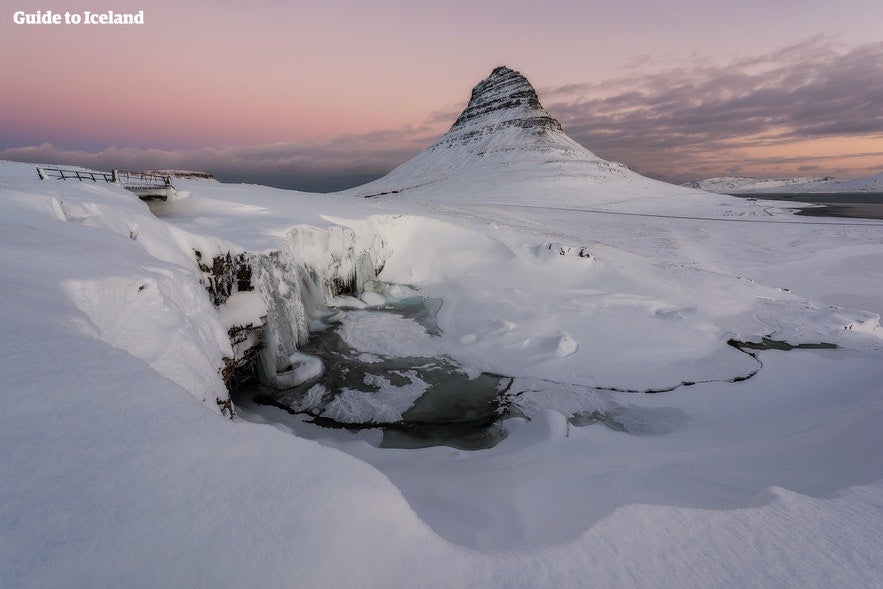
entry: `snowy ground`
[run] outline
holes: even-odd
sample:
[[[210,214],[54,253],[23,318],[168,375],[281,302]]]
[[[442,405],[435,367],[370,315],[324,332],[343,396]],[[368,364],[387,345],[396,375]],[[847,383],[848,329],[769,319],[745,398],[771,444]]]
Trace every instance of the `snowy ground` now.
[[[586,197],[565,177],[543,201],[549,180],[500,182],[465,195],[439,185],[377,199],[300,194],[260,187],[182,179],[180,199],[148,208],[116,186],[38,182],[31,166],[2,162],[0,172],[4,408],[0,415],[0,586],[192,585],[347,586],[880,586],[883,536],[883,361],[883,229],[879,222],[796,218],[779,203],[747,201],[628,179],[615,169]],[[344,430],[324,430],[274,407],[244,406],[233,422],[222,418],[216,400],[225,396],[217,368],[228,347],[224,325],[197,279],[191,249],[259,252],[283,246],[291,226],[318,242],[336,225],[354,230],[358,245],[386,258],[380,278],[443,300],[437,337],[377,319],[349,337],[368,354],[421,344],[473,368],[515,377],[512,393],[528,418],[507,420],[508,437],[492,449],[470,452],[441,447],[413,450],[382,449]],[[838,349],[761,350],[753,357],[726,344],[728,339],[758,342],[765,336],[795,344],[831,343]],[[604,418],[580,427],[567,419],[594,412]],[[673,389],[653,394],[611,391]]]
[[[718,177],[689,182],[685,184],[706,191],[728,194],[749,194],[753,193],[764,194],[802,194],[825,193],[829,194],[846,193],[883,193],[883,172],[869,176],[848,180],[841,180],[829,178],[800,177],[786,178],[761,179],[745,177]]]

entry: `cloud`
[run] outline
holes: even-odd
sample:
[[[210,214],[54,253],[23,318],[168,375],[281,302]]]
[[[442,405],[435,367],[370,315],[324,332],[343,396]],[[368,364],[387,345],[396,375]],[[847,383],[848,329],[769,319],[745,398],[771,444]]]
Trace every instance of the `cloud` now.
[[[252,182],[279,187],[321,192],[334,191],[358,185],[377,178],[431,144],[439,133],[429,126],[377,131],[360,135],[342,135],[323,142],[282,142],[260,145],[211,147],[187,150],[172,150],[110,147],[94,153],[89,151],[61,149],[47,143],[36,146],[9,148],[0,152],[0,159],[37,163],[71,164],[96,169],[185,169],[211,172],[220,180],[234,182]]]
[[[870,144],[883,145],[883,41],[846,49],[826,38],[815,37],[775,52],[720,65],[694,55],[673,69],[662,66],[671,61],[650,57],[635,61],[618,79],[539,89],[540,97],[549,112],[561,121],[569,135],[601,156],[624,163],[646,175],[677,182],[696,177],[737,173],[758,175],[787,174],[816,170],[823,174],[844,173],[854,176],[878,172],[883,165],[883,150]],[[96,152],[60,149],[49,144],[0,150],[0,158],[39,163],[75,164],[98,169],[184,168],[208,171],[225,181],[251,182],[321,192],[338,190],[376,179],[434,142],[456,119],[464,105],[448,105],[432,112],[423,123],[361,134],[349,134],[311,142],[280,142],[262,145],[209,147],[200,149],[150,149],[109,147]],[[808,144],[846,138],[834,152],[813,152]]]
[[[684,175],[699,162],[726,160],[729,165],[760,164],[738,154],[750,147],[781,145],[783,154],[796,142],[832,137],[883,136],[883,41],[843,50],[826,38],[816,37],[776,52],[718,66],[699,59],[674,68],[649,73],[640,67],[622,77],[602,83],[576,84],[542,89],[541,96],[548,111],[561,121],[570,135],[603,157],[622,160],[636,168],[662,176]]]

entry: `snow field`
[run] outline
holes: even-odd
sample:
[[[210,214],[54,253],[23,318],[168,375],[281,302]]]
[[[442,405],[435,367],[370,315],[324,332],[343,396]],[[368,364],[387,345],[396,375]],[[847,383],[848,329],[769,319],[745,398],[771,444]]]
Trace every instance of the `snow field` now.
[[[359,585],[460,586],[874,586],[881,574],[881,385],[878,299],[867,287],[880,285],[879,229],[780,227],[606,216],[587,220],[570,211],[438,203],[366,203],[259,188],[187,181],[189,196],[167,204],[163,222],[114,186],[50,185],[31,179],[32,167],[2,163],[2,300],[3,410],[0,415],[0,586],[186,585],[353,586]],[[510,394],[531,420],[511,419],[506,440],[484,451],[380,449],[346,433],[322,429],[272,407],[251,407],[232,423],[215,414],[224,389],[217,370],[228,349],[227,322],[263,311],[254,298],[236,301],[225,319],[211,306],[189,254],[194,249],[265,254],[291,242],[291,228],[307,226],[318,241],[336,224],[340,253],[365,251],[385,263],[381,279],[416,286],[422,295],[442,298],[439,338],[422,337],[415,322],[393,316],[349,337],[369,354],[387,350],[381,343],[433,346],[471,365],[516,376]],[[729,337],[755,341],[767,334],[796,343],[829,341],[839,350],[760,351],[761,371],[745,382],[720,382],[756,369],[759,363],[725,343]],[[594,386],[655,387],[705,377],[710,381],[651,396],[598,390]],[[548,242],[589,249],[594,257],[536,255]],[[296,356],[296,349],[284,353],[283,368],[315,372],[316,361]],[[656,214],[669,200],[632,200],[615,206]],[[291,295],[301,286],[288,272],[266,270]],[[708,212],[731,210],[723,197]],[[325,264],[319,252],[305,262]],[[781,247],[785,237],[802,247]],[[306,291],[308,304],[323,297]]]

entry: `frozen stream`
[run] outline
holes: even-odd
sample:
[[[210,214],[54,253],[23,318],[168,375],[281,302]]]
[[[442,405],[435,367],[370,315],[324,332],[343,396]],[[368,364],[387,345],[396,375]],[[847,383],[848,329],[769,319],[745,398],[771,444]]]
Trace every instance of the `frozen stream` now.
[[[506,436],[500,423],[499,394],[511,380],[461,365],[442,353],[438,341],[441,332],[435,319],[443,301],[412,294],[403,298],[368,307],[356,299],[340,298],[341,308],[313,333],[308,344],[299,350],[303,365],[321,359],[322,373],[293,388],[279,391],[260,385],[243,388],[236,396],[236,405],[246,408],[255,405],[273,405],[324,428],[345,430],[381,447],[414,448],[442,445],[471,450],[491,447]]]
[[[683,425],[683,413],[669,408],[643,408],[623,403],[622,392],[530,378],[513,378],[487,373],[460,363],[445,354],[440,344],[441,331],[436,318],[443,301],[412,294],[372,306],[346,296],[338,299],[339,306],[315,326],[309,342],[292,358],[308,372],[321,360],[322,372],[289,389],[277,390],[257,383],[241,388],[233,398],[246,420],[266,406],[285,410],[288,416],[275,412],[264,418],[292,425],[299,435],[318,438],[359,439],[379,447],[410,449],[447,445],[460,450],[478,450],[492,448],[507,436],[503,421],[515,417],[528,418],[549,409],[563,414],[571,425],[580,427],[598,424],[619,432],[642,436],[663,434]]]
[[[817,497],[825,497],[845,485],[867,483],[878,471],[881,459],[865,444],[877,427],[879,407],[870,357],[825,343],[788,344],[767,337],[759,342],[729,341],[730,345],[755,358],[760,369],[753,378],[703,382],[658,394],[625,393],[541,379],[497,377],[458,363],[444,353],[445,336],[435,320],[443,302],[409,290],[402,296],[339,298],[325,324],[298,353],[323,362],[323,374],[285,392],[259,387],[241,390],[235,400],[240,417],[338,448],[378,468],[397,486],[419,517],[448,541],[471,548],[502,551],[549,546],[572,540],[623,505],[644,504],[730,509],[768,502],[768,488],[780,486]],[[809,366],[822,370],[804,378]]]

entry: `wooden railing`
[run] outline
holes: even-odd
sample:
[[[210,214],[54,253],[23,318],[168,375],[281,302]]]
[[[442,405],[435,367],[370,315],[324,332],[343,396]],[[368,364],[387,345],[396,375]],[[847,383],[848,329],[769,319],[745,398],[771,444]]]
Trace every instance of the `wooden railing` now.
[[[37,173],[41,180],[52,178],[62,180],[68,180],[75,179],[81,181],[90,180],[94,182],[103,181],[110,183],[117,181],[113,172],[107,172],[80,170],[74,170],[66,169],[37,167]]]
[[[171,182],[171,176],[147,172],[116,170],[109,172],[55,168],[37,167],[38,176],[43,180],[48,179],[90,181],[96,182],[119,183],[128,190],[163,189],[173,189]]]
[[[173,188],[171,182],[171,176],[147,172],[141,172],[114,170],[113,173],[117,181],[121,183],[126,189],[156,189]]]

